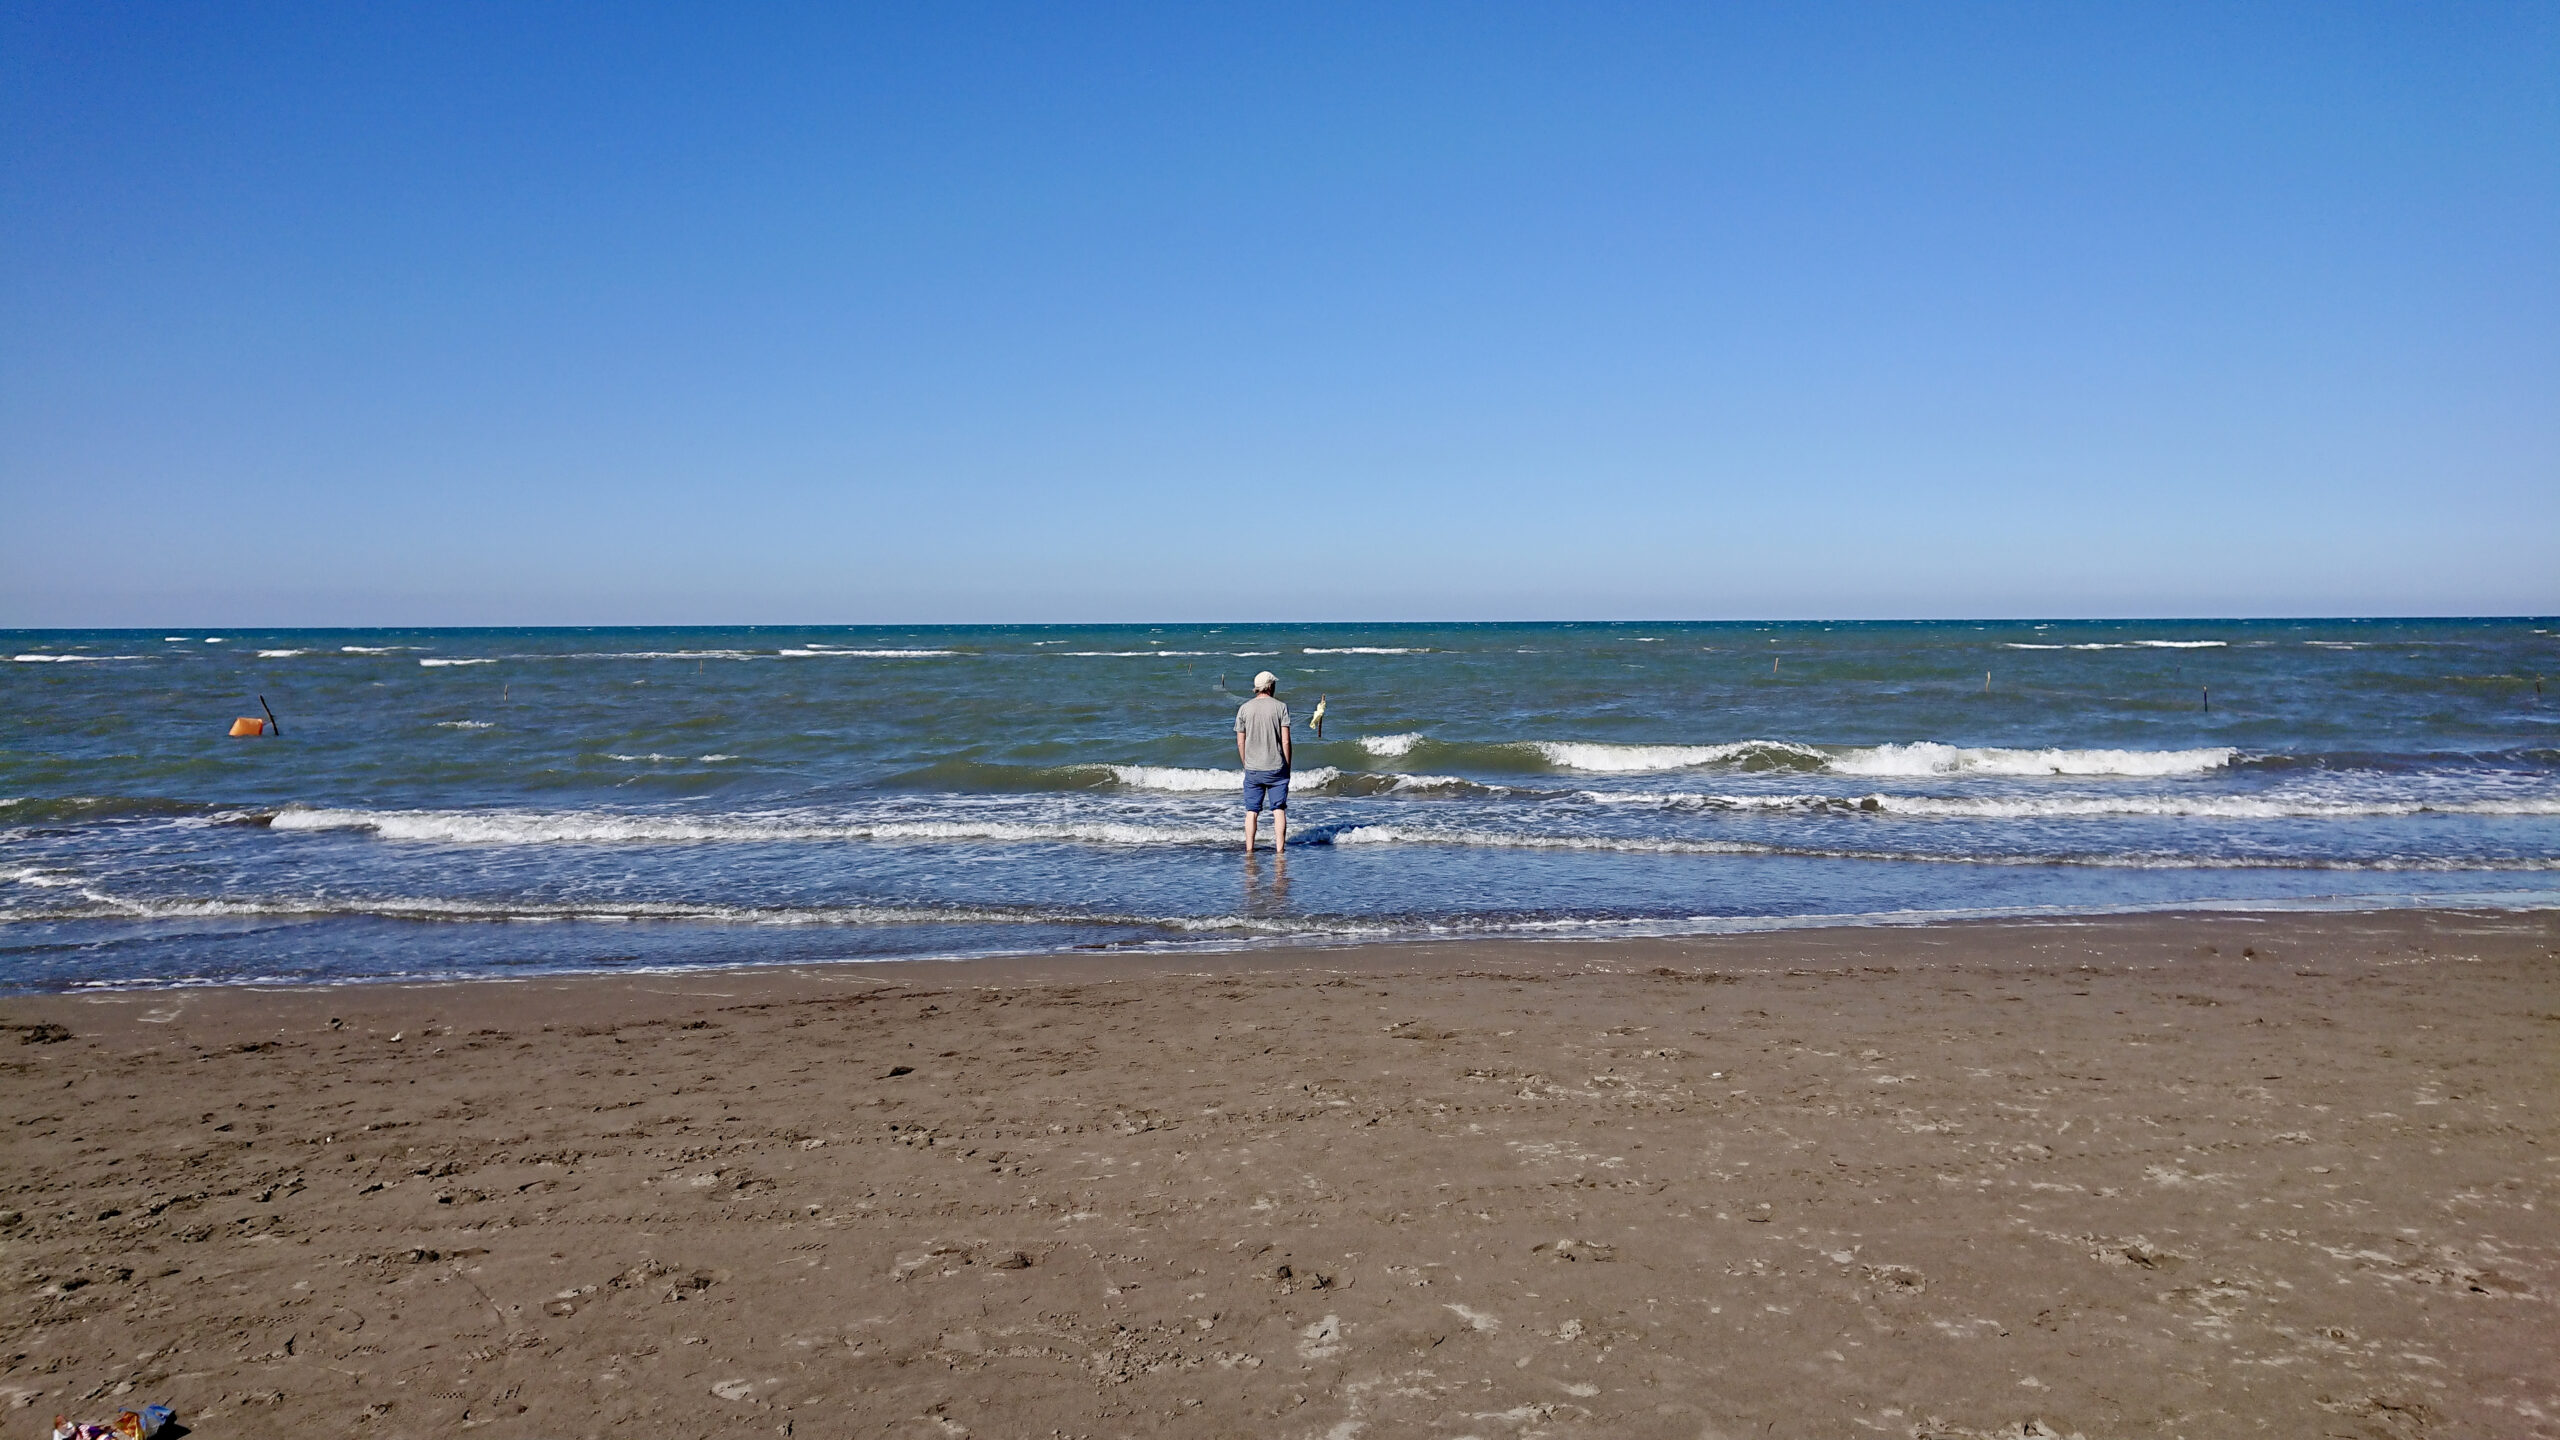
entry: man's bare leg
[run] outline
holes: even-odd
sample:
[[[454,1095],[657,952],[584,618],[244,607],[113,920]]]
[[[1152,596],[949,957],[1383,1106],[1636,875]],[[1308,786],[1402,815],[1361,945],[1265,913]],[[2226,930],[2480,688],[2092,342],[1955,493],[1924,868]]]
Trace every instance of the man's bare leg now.
[[[1260,816],[1258,811],[1247,810],[1244,823],[1244,849],[1249,855],[1255,848]]]
[[[1274,826],[1274,844],[1275,854],[1284,854],[1288,827],[1288,813],[1284,805],[1273,812]]]

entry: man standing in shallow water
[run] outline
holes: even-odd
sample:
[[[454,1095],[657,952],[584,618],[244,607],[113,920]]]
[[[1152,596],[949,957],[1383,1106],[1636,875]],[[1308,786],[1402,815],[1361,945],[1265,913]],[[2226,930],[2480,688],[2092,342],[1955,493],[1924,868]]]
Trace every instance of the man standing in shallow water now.
[[[1245,823],[1245,850],[1249,854],[1255,849],[1261,812],[1267,802],[1273,811],[1275,852],[1285,856],[1287,825],[1287,795],[1292,755],[1289,709],[1276,696],[1277,676],[1265,670],[1254,677],[1254,695],[1238,709],[1235,726],[1238,754],[1244,770],[1243,795],[1247,813]]]

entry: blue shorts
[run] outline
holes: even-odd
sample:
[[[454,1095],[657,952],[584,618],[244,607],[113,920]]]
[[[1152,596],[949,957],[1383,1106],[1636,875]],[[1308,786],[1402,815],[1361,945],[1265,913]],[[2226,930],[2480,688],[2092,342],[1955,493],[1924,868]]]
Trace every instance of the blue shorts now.
[[[1270,809],[1286,810],[1290,772],[1286,769],[1272,770],[1248,770],[1244,772],[1243,793],[1245,809],[1257,814],[1265,808],[1266,796]]]

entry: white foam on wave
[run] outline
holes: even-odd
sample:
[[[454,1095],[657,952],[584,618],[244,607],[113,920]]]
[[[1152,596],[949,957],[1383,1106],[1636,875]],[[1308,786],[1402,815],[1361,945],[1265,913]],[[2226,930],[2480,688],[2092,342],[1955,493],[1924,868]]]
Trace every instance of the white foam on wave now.
[[[429,657],[419,659],[419,666],[431,668],[482,665],[495,663],[495,659],[486,657],[464,658],[443,658]]]
[[[1237,789],[1241,783],[1241,772],[1198,768],[1125,765],[1105,765],[1098,768],[1110,775],[1114,782],[1128,787],[1174,792],[1202,792]]]
[[[563,659],[596,660],[681,660],[686,659],[705,660],[715,658],[727,660],[748,660],[760,658],[756,653],[736,650],[713,649],[709,650],[630,652],[583,652],[556,657]]]
[[[270,829],[286,832],[369,830],[386,839],[431,842],[497,844],[587,843],[659,843],[850,838],[846,827],[767,817],[734,817],[722,819],[594,813],[518,811],[382,811],[290,806],[271,817]]]
[[[1431,653],[1428,647],[1397,647],[1348,646],[1344,647],[1301,647],[1301,653],[1312,655],[1403,655]]]
[[[1239,790],[1244,772],[1219,769],[1122,765],[1106,765],[1099,768],[1109,772],[1116,783],[1133,788],[1173,792],[1210,792]],[[1304,792],[1321,788],[1341,775],[1337,767],[1320,767],[1293,774],[1291,781],[1293,790]]]
[[[1418,732],[1392,735],[1361,737],[1357,743],[1370,754],[1381,759],[1396,759],[1409,753],[1426,738]]]
[[[1788,741],[1749,740],[1702,745],[1553,741],[1522,742],[1555,768],[1590,773],[1646,773],[1763,761],[1820,768],[1836,774],[1872,777],[1917,777],[1980,776],[2161,777],[2207,773],[2228,766],[2239,753],[2232,747],[2163,751],[2106,749],[1957,747],[1931,741],[1864,747],[1817,747]]]
[[[2062,644],[2058,643],[2003,642],[2003,648],[2026,650],[2056,650],[2095,651],[2134,648],[2198,649],[2203,648],[2227,648],[2230,642],[2219,640],[2172,641],[2166,640],[2141,640],[2124,642],[2089,642]],[[2325,642],[2306,642],[2319,645]]]
[[[1221,656],[1224,652],[1177,650],[1124,650],[1120,651],[1062,651],[1054,652],[1059,658],[1144,658]]]
[[[1637,773],[1673,770],[1730,763],[1762,755],[1814,761],[1823,760],[1823,753],[1811,747],[1782,741],[1753,740],[1709,745],[1654,745],[1589,742],[1536,741],[1526,743],[1554,767],[1593,773]]]
[[[655,753],[641,754],[631,754],[607,752],[605,758],[628,763],[715,763],[737,759],[734,755],[716,753],[690,757]]]
[[[340,647],[341,653],[368,655],[375,655],[392,653],[401,647],[347,645]]]
[[[1491,794],[1504,793],[1505,787],[1483,785],[1479,782],[1456,776],[1417,774],[1398,774],[1393,776],[1392,792],[1419,792],[1449,789],[1472,790]]]
[[[16,663],[89,662],[136,659],[144,658],[138,655],[111,654],[107,655],[94,655],[59,653],[23,653],[11,657]]]
[[[2533,799],[2422,801],[2326,801],[2304,798],[2235,796],[2059,797],[1968,798],[1881,796],[1870,797],[1881,812],[1927,817],[2014,819],[2149,817],[2231,819],[2349,819],[2413,817],[2422,815],[2531,816],[2560,815],[2560,797]]]
[[[89,906],[0,915],[7,920],[55,920],[67,918],[170,919],[253,917],[288,919],[323,919],[358,916],[410,920],[503,923],[652,921],[787,926],[899,925],[974,923],[1051,924],[1089,922],[1144,925],[1158,922],[1127,916],[1090,916],[1070,911],[965,907],[916,907],[860,905],[761,907],[655,901],[609,902],[481,901],[438,897],[189,899],[185,898],[137,900],[88,891]]]
[[[1674,809],[1841,814],[1851,812],[1922,818],[1967,819],[2189,818],[2250,820],[2399,818],[2431,814],[2495,816],[2560,815],[2560,797],[2486,800],[2325,800],[2313,797],[2172,795],[1948,797],[1875,794],[1863,796],[1604,791],[1584,791],[1575,798],[1588,803],[1613,806],[1655,806]]]
[[[0,879],[37,888],[57,888],[77,886],[82,883],[78,877],[50,868],[33,866],[22,866],[0,871]]]
[[[1054,823],[949,821],[945,822],[897,822],[853,827],[858,833],[853,838],[894,841],[1070,841],[1132,846],[1224,844],[1232,839],[1227,827],[1169,827],[1110,822]]]
[[[1405,933],[1415,927],[1397,922],[1360,923],[1335,917],[1219,915],[1153,915],[1085,911],[1066,907],[843,905],[750,906],[658,901],[487,901],[439,897],[352,897],[172,898],[137,900],[91,891],[81,905],[0,912],[0,924],[106,918],[138,922],[221,918],[257,918],[317,921],[358,917],[430,922],[497,924],[602,924],[661,923],[771,927],[876,927],[953,925],[1102,926],[1181,934],[1241,933],[1267,935],[1384,936]]]
[[[1783,853],[1776,847],[1745,842],[1699,840],[1659,837],[1578,836],[1480,830],[1450,830],[1388,825],[1360,825],[1333,832],[1329,842],[1335,845],[1416,844],[1484,848],[1727,855]]]
[[[791,648],[778,651],[779,655],[786,658],[865,658],[904,659],[946,657],[961,653],[950,649],[915,648],[911,649],[860,649],[814,646],[806,648]]]
[[[2537,873],[2560,871],[2560,857],[2342,859],[2321,857],[2231,856],[2133,852],[2053,854],[2021,853],[1987,854],[1773,844],[1660,837],[1585,836],[1366,824],[1333,832],[1328,838],[1333,845],[1408,844],[1485,848],[1695,855],[1757,855],[1816,859],[2030,868],[2051,867],[2161,870],[2298,870],[2327,872],[2438,873],[2480,872]]]
[[[255,652],[259,658],[291,658],[301,656],[310,652],[299,649],[262,649]]]
[[[457,720],[453,721],[436,722],[437,728],[452,728],[464,730],[480,730],[493,728],[494,722],[487,722],[472,720]]]
[[[1581,791],[1574,797],[1582,802],[1607,806],[1694,809],[1792,811],[1825,808],[1826,797],[1780,794],[1752,795],[1730,795],[1684,791]]]
[[[1931,741],[1845,749],[1828,757],[1825,768],[1837,774],[1877,777],[1976,776],[2160,777],[2201,774],[2227,767],[2239,754],[2234,747],[2217,747],[2164,751],[2105,749],[2028,749],[1955,747]]]
[[[283,831],[368,830],[385,839],[417,842],[500,845],[742,843],[833,841],[937,841],[1078,842],[1139,846],[1223,843],[1233,839],[1226,827],[1166,826],[1108,822],[911,821],[843,822],[789,814],[740,814],[706,818],[602,812],[480,811],[391,811],[290,807],[271,817],[271,828]]]

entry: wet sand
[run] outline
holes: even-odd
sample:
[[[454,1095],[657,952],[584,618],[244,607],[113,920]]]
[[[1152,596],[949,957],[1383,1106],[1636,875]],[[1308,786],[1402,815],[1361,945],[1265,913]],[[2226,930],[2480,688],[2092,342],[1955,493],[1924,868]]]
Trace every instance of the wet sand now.
[[[168,1400],[199,1435],[1398,1436],[2560,1436],[2560,917],[2436,913],[1959,925],[1700,939],[1350,948],[1158,960],[1115,956],[293,991],[240,990],[0,1000],[0,1261],[0,1426],[34,1436],[47,1418]]]

